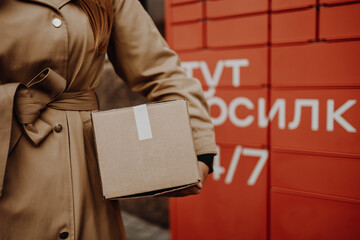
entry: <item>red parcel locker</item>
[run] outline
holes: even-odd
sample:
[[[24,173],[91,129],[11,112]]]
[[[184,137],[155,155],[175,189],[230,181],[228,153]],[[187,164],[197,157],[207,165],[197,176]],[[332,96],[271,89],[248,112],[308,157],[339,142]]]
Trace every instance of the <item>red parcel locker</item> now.
[[[208,87],[229,87],[236,88],[250,86],[257,86],[259,87],[267,85],[268,61],[268,51],[267,47],[261,47],[257,48],[240,49],[222,50],[205,50],[179,53],[184,69],[187,71],[188,75],[199,79],[205,90],[208,90]]]
[[[339,87],[342,86],[360,86],[360,70],[359,66],[360,58],[360,41],[352,41],[350,42],[318,43],[306,44],[295,46],[277,46],[271,48],[271,84],[273,87],[282,86],[326,86],[324,87],[333,86]]]
[[[205,239],[209,240],[232,239],[261,240],[266,240],[267,186],[267,159],[268,157],[266,149],[255,149],[244,146],[232,146],[224,147],[220,145],[219,149],[220,159],[215,159],[215,172],[208,177],[205,187],[200,195],[183,198],[173,198],[170,200],[171,240],[194,240]],[[256,179],[249,184],[249,179]],[[217,164],[220,170],[216,168]]]
[[[268,17],[267,14],[248,16],[233,18],[217,20],[211,20],[207,21],[207,46],[211,48],[214,47],[232,47],[245,45],[266,44],[268,38],[267,33],[268,35]]]
[[[272,0],[271,3],[271,10],[275,11],[278,10],[282,10],[298,8],[302,8],[306,7],[313,6],[316,4],[316,0]]]
[[[207,3],[207,18],[217,18],[233,16],[245,14],[264,12],[268,11],[268,0],[208,0]]]
[[[310,89],[285,89],[271,90],[271,107],[277,106],[276,110],[285,109],[280,115],[278,110],[271,124],[270,142],[272,149],[302,151],[330,154],[339,154],[358,157],[360,154],[360,137],[359,133],[360,125],[359,117],[360,109],[360,89]]]
[[[359,0],[319,0],[319,3],[322,4],[333,4],[342,3],[355,2]]]
[[[203,17],[203,2],[197,2],[193,3],[184,5],[176,5],[171,7],[172,11],[172,22],[175,23],[191,21],[200,21]]]
[[[166,1],[171,1],[172,4],[181,4],[185,3],[198,2],[202,0],[168,0]]]
[[[306,42],[311,40],[315,40],[316,36],[316,12],[315,8],[310,8],[293,12],[289,12],[271,13],[271,42],[276,44],[277,43],[304,42]]]
[[[360,4],[354,4],[339,6],[334,6],[324,7],[320,8],[319,33],[320,39],[333,39],[356,38],[360,38]]]
[[[295,194],[289,194],[284,191],[277,191],[277,189],[272,191],[271,196],[271,235],[270,239],[277,240],[289,239],[294,240],[351,240],[360,239],[360,206],[359,202],[334,200],[330,198],[320,198],[299,192]]]
[[[340,198],[347,198],[360,200],[360,183],[359,179],[360,167],[360,155],[358,158],[344,157],[340,157],[328,155],[321,155],[303,154],[296,152],[287,152],[271,151],[271,171],[270,175],[271,179],[271,186],[278,188],[295,190],[305,192],[309,192],[315,194],[326,195]]]
[[[199,21],[200,22],[173,25],[171,28],[172,40],[172,46],[176,51],[187,50],[195,50],[203,48],[203,23]]]
[[[250,13],[259,12],[260,1],[252,1],[240,8],[232,7],[248,1],[224,0],[204,1],[208,22],[199,22],[199,8],[195,7],[187,17],[183,15],[187,5],[199,5],[200,1],[188,0],[172,0],[174,9],[171,14],[177,23],[195,21],[190,24],[174,24],[170,30],[177,50],[187,50],[181,53],[182,62],[206,62],[209,78],[213,82],[220,61],[247,59],[249,66],[240,66],[239,81],[234,80],[232,68],[223,66],[219,82],[208,94],[216,131],[220,157],[214,160],[215,171],[208,179],[202,194],[193,197],[170,199],[172,240],[195,239],[295,239],[360,239],[359,228],[360,205],[356,176],[358,172],[360,151],[359,121],[360,69],[357,65],[360,59],[360,41],[302,44],[290,46],[271,46],[271,63],[267,62],[268,14],[246,15]],[[272,10],[300,9],[296,11],[273,13],[272,26],[275,43],[301,42],[314,39],[303,36],[313,36],[315,9],[306,7],[317,4],[315,0],[272,0]],[[259,98],[267,103],[271,94],[271,107],[278,98],[285,101],[285,128],[279,128],[279,111],[271,121],[270,143],[266,126],[259,126]],[[328,7],[320,7],[320,37],[325,36],[329,39],[349,38],[349,32],[358,32],[349,26],[339,30],[336,24],[327,29],[321,25],[325,15],[321,16]],[[295,102],[309,104],[302,100],[314,100],[318,105],[318,112],[309,107],[302,107],[299,127],[293,128]],[[193,76],[199,78],[207,91],[210,80],[205,81],[203,68],[197,67],[192,70]],[[271,175],[267,176],[268,153],[264,146],[271,144],[273,149]],[[260,87],[267,83],[268,65],[271,65],[271,84],[274,88],[268,96],[268,89]],[[300,19],[303,27],[281,31],[281,24],[296,24]],[[271,202],[267,200],[268,176],[272,184]],[[248,184],[255,171],[258,176],[253,186]],[[312,115],[318,115],[318,127],[314,129]],[[240,48],[244,46],[261,44],[265,47]],[[337,12],[330,16],[343,17],[342,13]],[[349,23],[344,17],[338,24]],[[320,2],[335,2],[336,0],[320,0]],[[206,47],[215,48],[210,50],[201,49]],[[234,82],[240,82],[239,86],[234,86]],[[305,88],[283,88],[296,86]]]
[[[211,112],[212,119],[215,126],[216,142],[220,144],[242,144],[259,147],[268,145],[268,136],[266,127],[259,127],[257,115],[258,109],[258,101],[260,98],[267,99],[267,89],[256,89],[258,90],[250,89],[225,89],[217,88],[214,96],[207,99]]]

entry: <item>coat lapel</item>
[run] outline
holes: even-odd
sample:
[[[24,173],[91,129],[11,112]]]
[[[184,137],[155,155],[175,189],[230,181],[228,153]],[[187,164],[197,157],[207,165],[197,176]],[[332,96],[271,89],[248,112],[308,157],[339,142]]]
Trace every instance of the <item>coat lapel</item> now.
[[[56,5],[59,9],[72,0],[52,0],[54,1]]]
[[[30,2],[34,2],[49,6],[49,7],[54,8],[59,10],[62,7],[66,4],[72,0],[22,0],[25,1]]]

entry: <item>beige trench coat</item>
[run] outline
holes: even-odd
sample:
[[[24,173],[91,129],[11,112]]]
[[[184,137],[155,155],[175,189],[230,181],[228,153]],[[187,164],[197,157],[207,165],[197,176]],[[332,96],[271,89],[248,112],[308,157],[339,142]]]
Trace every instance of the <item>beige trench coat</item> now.
[[[90,111],[97,108],[91,90],[97,87],[104,62],[105,54],[96,55],[92,50],[94,45],[93,33],[86,15],[70,0],[1,0],[0,5],[0,180],[0,240],[15,239],[87,239],[125,239],[117,202],[103,199],[95,156]],[[133,91],[139,92],[152,101],[179,98],[187,98],[188,102],[195,147],[198,154],[215,153],[214,135],[206,104],[198,80],[187,78],[179,65],[179,59],[160,36],[154,25],[137,0],[114,0],[114,23],[108,49],[109,57],[119,75],[126,81]],[[34,102],[21,101],[14,94],[22,89],[32,95],[31,100],[39,97],[41,114],[29,118],[26,114]],[[79,93],[86,93],[79,103],[74,105],[70,98]],[[40,72],[44,73],[33,80],[32,88],[28,83]],[[13,114],[15,102],[20,109]],[[65,102],[70,99],[70,105]],[[86,98],[90,103],[86,105]]]

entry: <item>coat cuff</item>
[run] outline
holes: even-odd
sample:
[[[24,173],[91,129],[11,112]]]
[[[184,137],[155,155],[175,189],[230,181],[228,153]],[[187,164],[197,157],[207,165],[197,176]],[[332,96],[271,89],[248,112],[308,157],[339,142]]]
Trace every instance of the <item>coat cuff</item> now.
[[[198,155],[197,157],[198,161],[200,161],[206,164],[209,168],[209,172],[208,172],[209,174],[213,172],[213,162],[215,154],[201,154],[203,155]]]

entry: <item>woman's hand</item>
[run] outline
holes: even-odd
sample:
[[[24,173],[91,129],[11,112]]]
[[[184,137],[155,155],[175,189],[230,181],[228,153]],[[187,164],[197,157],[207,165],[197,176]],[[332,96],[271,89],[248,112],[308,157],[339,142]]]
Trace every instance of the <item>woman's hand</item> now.
[[[183,197],[183,196],[199,194],[200,193],[202,189],[206,179],[209,171],[209,167],[204,163],[200,161],[198,161],[198,165],[201,179],[201,182],[196,184],[196,185],[186,188],[178,190],[173,192],[167,193],[163,195],[159,195],[162,197]]]

